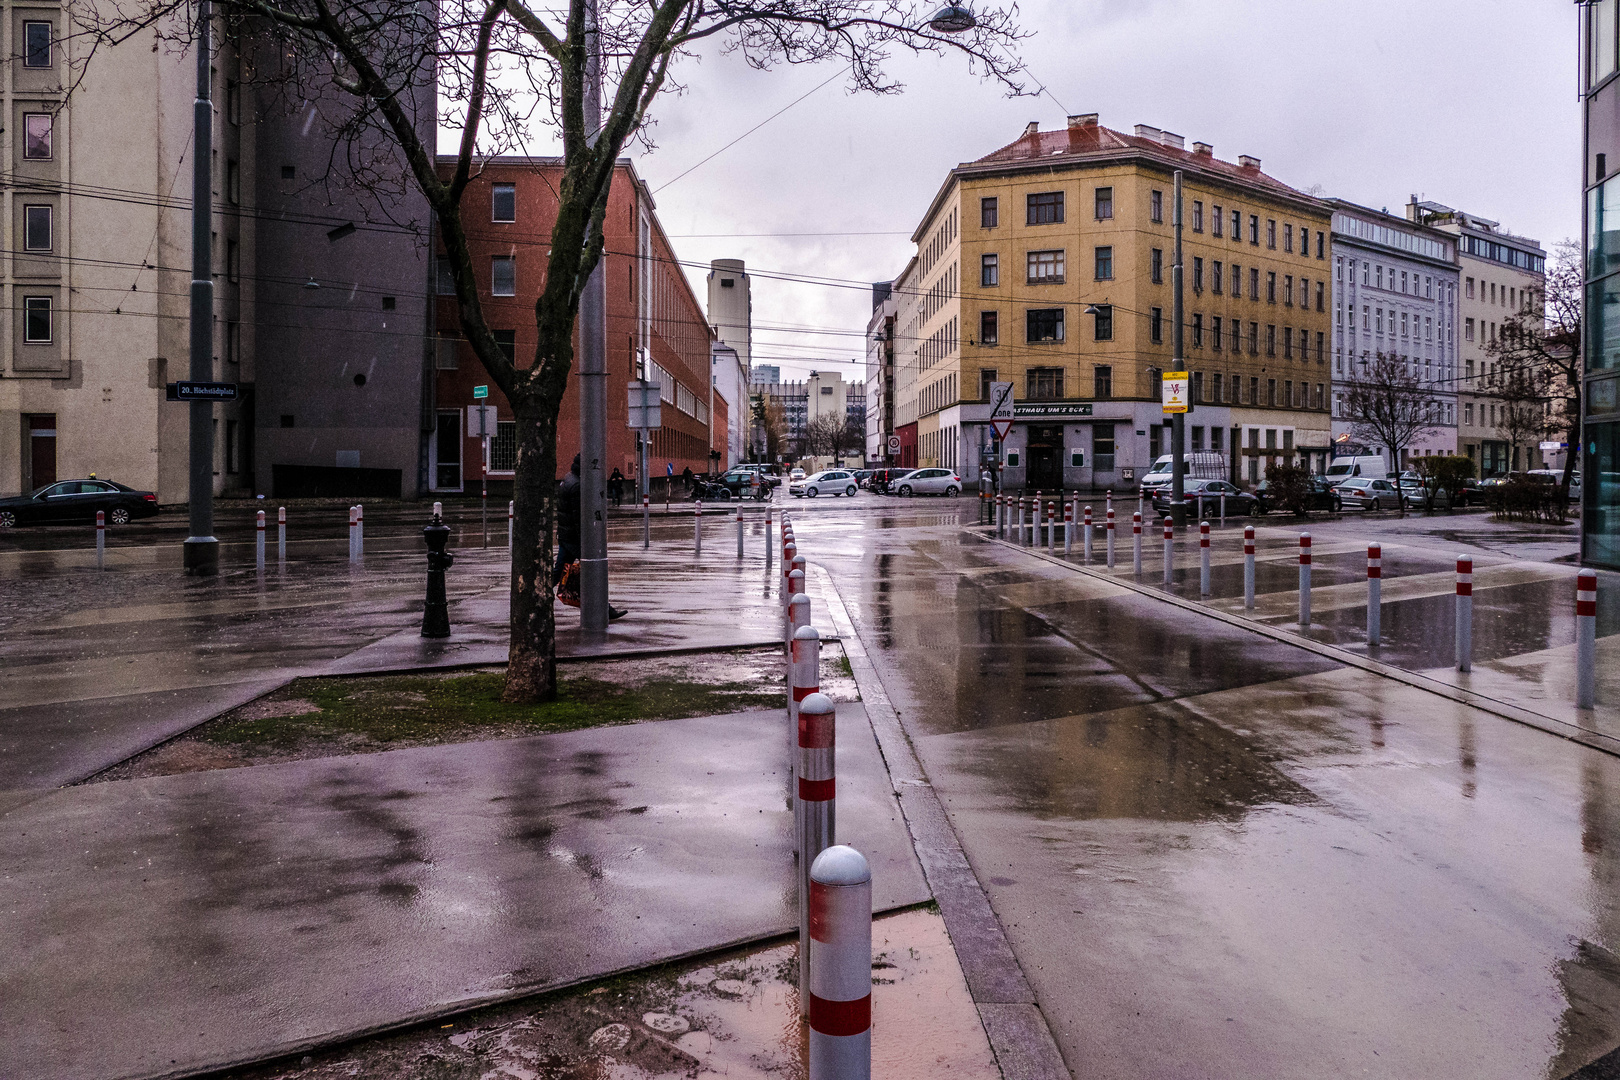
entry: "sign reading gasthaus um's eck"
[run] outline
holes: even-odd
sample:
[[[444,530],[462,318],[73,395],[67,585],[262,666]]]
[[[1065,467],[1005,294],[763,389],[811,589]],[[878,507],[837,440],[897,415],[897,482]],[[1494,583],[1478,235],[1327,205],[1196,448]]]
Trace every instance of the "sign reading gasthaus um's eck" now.
[[[1045,403],[1019,402],[1014,405],[1014,415],[1018,418],[1054,418],[1089,417],[1093,415],[1093,403],[1088,402],[1080,403]]]

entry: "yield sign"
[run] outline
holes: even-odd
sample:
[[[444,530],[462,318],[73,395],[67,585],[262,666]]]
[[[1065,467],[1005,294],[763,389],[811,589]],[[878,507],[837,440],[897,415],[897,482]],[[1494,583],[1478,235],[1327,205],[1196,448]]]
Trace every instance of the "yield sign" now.
[[[1012,425],[1014,421],[1008,420],[998,420],[992,421],[992,426],[996,434],[997,439],[1003,441],[1006,439]]]

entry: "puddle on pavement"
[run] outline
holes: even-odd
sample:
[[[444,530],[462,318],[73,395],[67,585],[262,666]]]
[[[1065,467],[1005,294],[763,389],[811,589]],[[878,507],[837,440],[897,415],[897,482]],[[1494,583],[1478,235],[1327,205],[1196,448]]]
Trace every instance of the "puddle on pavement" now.
[[[807,1076],[807,1037],[798,1016],[796,944],[787,943],[622,977],[584,989],[486,1010],[442,1025],[438,1023],[310,1055],[279,1065],[227,1073],[238,1080],[335,1080],[349,1078],[505,1080],[642,1080],[719,1077],[800,1080]],[[873,929],[873,1075],[891,1080],[966,1078],[989,1080],[999,1076],[939,914],[914,909],[876,920]]]

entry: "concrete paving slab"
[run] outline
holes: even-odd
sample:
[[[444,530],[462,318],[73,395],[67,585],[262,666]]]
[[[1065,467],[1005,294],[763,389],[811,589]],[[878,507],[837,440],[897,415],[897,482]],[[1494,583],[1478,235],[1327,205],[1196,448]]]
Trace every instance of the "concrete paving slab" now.
[[[90,785],[0,804],[0,866],[9,899],[0,914],[0,991],[12,1033],[0,1046],[0,1075],[37,1078],[159,1076],[222,1066],[785,932],[796,926],[783,716],[771,711]],[[875,904],[882,911],[930,898],[863,708],[840,705],[838,840],[859,847],[874,864]]]

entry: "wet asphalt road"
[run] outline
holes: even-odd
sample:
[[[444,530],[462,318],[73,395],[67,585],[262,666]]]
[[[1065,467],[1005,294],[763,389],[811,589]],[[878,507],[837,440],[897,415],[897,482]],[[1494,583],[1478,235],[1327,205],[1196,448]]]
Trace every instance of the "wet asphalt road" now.
[[[1036,993],[1072,1072],[1082,1077],[1565,1076],[1620,1045],[1620,861],[1620,759],[1102,582],[949,527],[884,528],[883,514],[820,506],[797,508],[800,547],[830,570]],[[1395,572],[1411,574],[1412,599],[1387,606],[1388,659],[1417,669],[1450,659],[1450,564],[1459,539],[1404,527]],[[1567,571],[1477,591],[1476,657],[1506,656],[1560,647],[1573,638]],[[1518,536],[1476,517],[1468,545],[1484,563],[1507,552],[1556,559],[1565,540]],[[1365,609],[1347,603],[1313,625],[1312,637],[1352,646]],[[1315,585],[1364,576],[1364,563],[1351,552],[1323,559]],[[1292,589],[1298,567],[1282,561],[1263,573],[1261,589]],[[1601,634],[1616,631],[1615,578],[1605,575]],[[1311,531],[1354,548],[1356,521]],[[1241,563],[1218,575],[1216,593],[1241,594]],[[1194,549],[1180,541],[1192,573],[1178,572],[1175,590],[1198,589]],[[1426,591],[1421,574],[1439,574],[1444,586]],[[1290,537],[1269,538],[1282,560]],[[1285,613],[1293,597],[1270,598]]]

